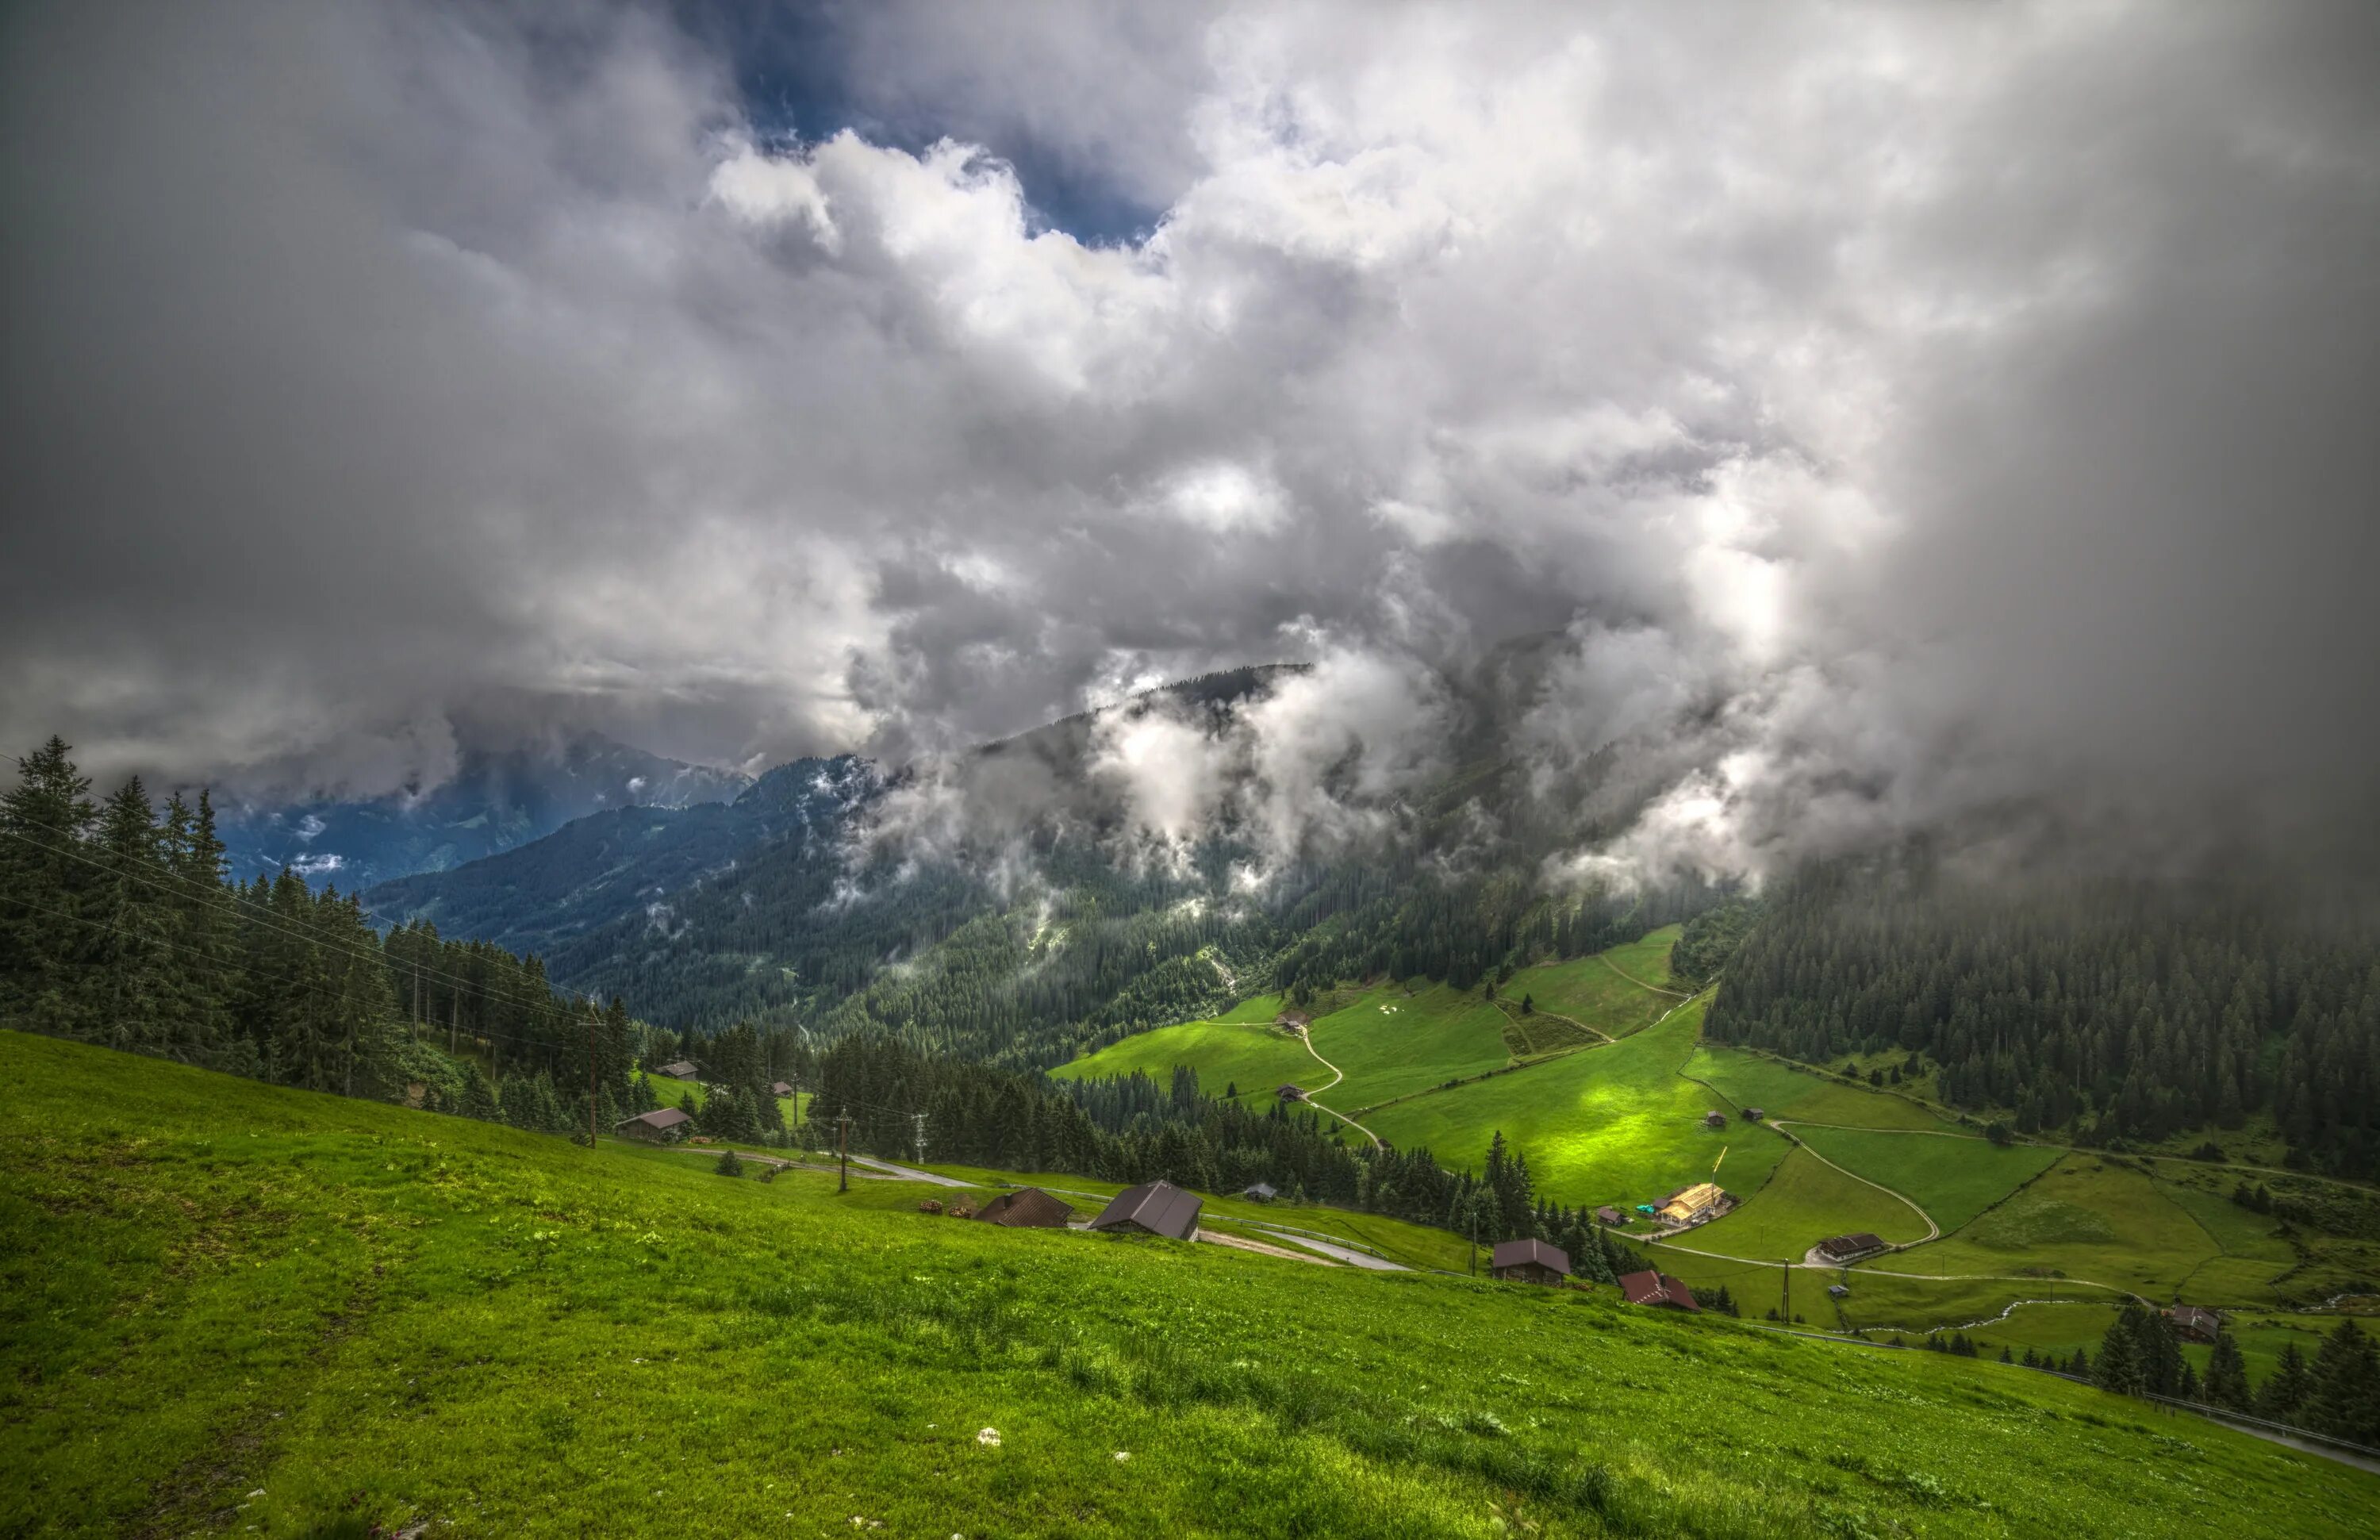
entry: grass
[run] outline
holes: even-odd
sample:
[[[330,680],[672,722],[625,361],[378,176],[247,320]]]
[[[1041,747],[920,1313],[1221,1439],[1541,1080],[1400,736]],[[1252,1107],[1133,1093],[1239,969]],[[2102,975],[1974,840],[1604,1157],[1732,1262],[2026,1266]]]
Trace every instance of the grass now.
[[[1501,996],[1510,1000],[1532,1000],[1537,1010],[1568,1016],[1613,1037],[1623,1037],[1653,1023],[1678,1002],[1678,996],[1658,992],[1670,984],[1668,957],[1679,928],[1668,927],[1608,952],[1521,969],[1499,989]],[[1622,973],[1655,988],[1641,988]]]
[[[0,1034],[0,1533],[32,1535],[220,1533],[302,1535],[332,1522],[431,1522],[436,1534],[884,1534],[1774,1535],[2358,1532],[2380,1502],[2380,1478],[2043,1376],[1929,1354],[1865,1352],[1621,1306],[1603,1294],[1316,1267],[1212,1247],[998,1229],[917,1215],[918,1186],[790,1173],[770,1182],[723,1180],[670,1152],[607,1142],[594,1150],[491,1125],[279,1089],[87,1047]]]
[[[1724,1132],[1706,1130],[1700,1119],[1711,1107],[1710,1094],[1676,1073],[1692,1052],[1703,1006],[1697,1002],[1677,1011],[1668,1021],[1621,1040],[1481,1082],[1403,1102],[1365,1118],[1367,1126],[1399,1148],[1427,1147],[1452,1166],[1475,1167],[1497,1131],[1526,1157],[1537,1191],[1567,1204],[1633,1206],[1705,1178],[1723,1147],[1730,1151],[1721,1174],[1730,1190],[1744,1194],[1757,1187],[1788,1150],[1785,1141],[1773,1131],[1736,1122]]]
[[[1910,1196],[1927,1211],[1945,1232],[1954,1231],[2058,1159],[2058,1151],[2032,1146],[1998,1146],[1979,1138],[1937,1137],[1921,1134],[1859,1131],[1803,1127],[1792,1132],[1813,1149],[1851,1171]]]
[[[2042,1268],[2128,1290],[2160,1302],[2170,1301],[2185,1278],[2221,1250],[2206,1231],[2145,1174],[2094,1155],[2080,1153],[2064,1158],[2022,1191],[1944,1242],[1895,1256],[1884,1265],[1901,1270],[1934,1273],[2008,1273],[2022,1267]]]
[[[1061,1078],[1123,1077],[1138,1072],[1166,1085],[1177,1065],[1189,1065],[1198,1072],[1202,1091],[1219,1097],[1234,1084],[1244,1097],[1270,1097],[1281,1083],[1309,1085],[1330,1078],[1301,1044],[1272,1025],[1268,1014],[1263,1025],[1248,1022],[1203,1021],[1164,1027],[1135,1035],[1050,1072]]]
[[[1767,1117],[1860,1128],[1947,1131],[1953,1126],[1906,1098],[1872,1089],[1843,1085],[1762,1055],[1723,1046],[1704,1044],[1684,1067],[1686,1075],[1707,1083],[1738,1108],[1759,1107]]]
[[[1345,1080],[1324,1097],[1332,1108],[1350,1110],[1499,1068],[1511,1061],[1503,1013],[1476,992],[1457,990],[1440,983],[1407,996],[1402,987],[1390,986],[1370,991],[1348,1007],[1316,1020],[1307,1030],[1315,1050],[1344,1072]],[[1306,1085],[1311,1089],[1329,1080],[1329,1073],[1308,1058]]]
[[[1920,1240],[1926,1234],[1923,1221],[1906,1204],[1818,1160],[1806,1150],[1791,1150],[1738,1210],[1694,1231],[1683,1244],[1740,1256],[1799,1259],[1811,1246],[1830,1235],[1866,1230],[1895,1243]]]

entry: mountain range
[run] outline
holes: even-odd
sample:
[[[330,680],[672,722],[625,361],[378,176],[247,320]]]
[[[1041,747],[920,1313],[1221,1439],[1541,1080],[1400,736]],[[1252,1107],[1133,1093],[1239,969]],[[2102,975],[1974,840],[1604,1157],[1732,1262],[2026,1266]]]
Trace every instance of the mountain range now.
[[[531,843],[589,814],[625,807],[675,809],[731,800],[750,785],[750,778],[735,771],[679,762],[587,732],[560,739],[501,745],[466,742],[455,772],[437,784],[360,799],[316,796],[283,803],[234,804],[219,809],[219,829],[235,875],[244,877],[291,867],[309,879],[351,891],[417,872],[443,871]]]

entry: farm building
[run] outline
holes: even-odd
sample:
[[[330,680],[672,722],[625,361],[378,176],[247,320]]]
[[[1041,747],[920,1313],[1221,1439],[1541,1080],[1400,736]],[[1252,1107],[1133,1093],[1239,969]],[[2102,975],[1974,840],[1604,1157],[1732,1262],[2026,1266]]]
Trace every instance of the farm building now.
[[[1820,1242],[1816,1248],[1823,1256],[1831,1261],[1843,1262],[1887,1249],[1887,1243],[1873,1232],[1856,1232],[1828,1238]]]
[[[1278,1192],[1270,1183],[1259,1182],[1245,1189],[1242,1194],[1244,1198],[1257,1202],[1270,1202],[1279,1196]]]
[[[1302,1088],[1293,1084],[1284,1084],[1278,1088],[1277,1095],[1281,1101],[1299,1101],[1305,1098],[1305,1094]]]
[[[795,1088],[789,1082],[779,1080],[771,1084],[771,1094],[777,1098],[790,1097],[795,1094]]]
[[[615,1133],[658,1143],[673,1142],[682,1136],[693,1119],[680,1108],[664,1108],[622,1121],[615,1124]]]
[[[1765,1110],[1757,1107],[1750,1107],[1743,1110],[1742,1115],[1746,1122],[1755,1122],[1762,1121],[1765,1117]]]
[[[1312,1017],[1307,1012],[1285,1011],[1276,1016],[1275,1020],[1277,1025],[1293,1033],[1301,1032],[1311,1025]]]
[[[698,1072],[697,1066],[690,1061],[681,1060],[660,1067],[655,1073],[673,1078],[690,1081],[697,1078]]]
[[[1161,1181],[1131,1187],[1117,1195],[1089,1225],[1095,1231],[1113,1232],[1144,1232],[1184,1241],[1194,1240],[1203,1202],[1186,1191]]]
[[[1624,1296],[1631,1304],[1663,1306],[1698,1313],[1700,1309],[1688,1286],[1677,1279],[1648,1270],[1621,1276],[1617,1281]]]
[[[1007,1192],[987,1201],[978,1214],[977,1219],[1014,1228],[1064,1228],[1074,1211],[1071,1206],[1038,1188],[1027,1187]]]
[[[1612,1206],[1601,1206],[1595,1210],[1595,1219],[1601,1224],[1611,1227],[1622,1226],[1630,1222],[1630,1216],[1625,1212]]]
[[[2212,1342],[2221,1328],[2222,1319],[2216,1312],[2203,1307],[2188,1305],[2177,1305],[2165,1312],[2180,1338],[2192,1342]]]
[[[1708,1216],[1720,1203],[1726,1195],[1715,1182],[1700,1182],[1677,1191],[1665,1199],[1658,1210],[1658,1217],[1666,1222],[1673,1224],[1688,1223]]]
[[[1540,1240],[1516,1239],[1498,1243],[1491,1255],[1491,1276],[1500,1280],[1558,1285],[1570,1274],[1570,1261],[1565,1252]]]
[[[1828,1291],[1829,1297],[1838,1300],[1848,1297],[1851,1291],[1847,1285],[1837,1283],[1828,1287]]]
[[[1725,1113],[1715,1109],[1705,1113],[1703,1121],[1706,1127],[1714,1130],[1726,1128],[1729,1122]]]

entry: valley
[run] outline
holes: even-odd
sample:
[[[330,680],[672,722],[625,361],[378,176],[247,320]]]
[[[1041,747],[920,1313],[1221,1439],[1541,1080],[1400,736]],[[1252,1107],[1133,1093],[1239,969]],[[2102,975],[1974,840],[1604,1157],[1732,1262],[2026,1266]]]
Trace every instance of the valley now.
[[[340,1523],[494,1534],[575,1529],[701,1534],[1315,1534],[1793,1536],[1866,1533],[2133,1534],[2145,1517],[2164,1531],[2343,1534],[2380,1498],[2380,1477],[2023,1370],[1939,1354],[1876,1352],[1727,1321],[1629,1309],[1609,1295],[1318,1266],[1225,1247],[1004,1229],[920,1215],[917,1201],[950,1190],[791,1169],[769,1181],[722,1179],[704,1154],[604,1141],[594,1149],[485,1123],[283,1087],[0,1031],[0,1140],[11,1153],[0,1204],[8,1334],[0,1346],[0,1529],[47,1532],[346,1534]],[[1430,1231],[1351,1216],[1345,1236],[1430,1265]],[[1220,1224],[1257,1212],[1218,1202]]]

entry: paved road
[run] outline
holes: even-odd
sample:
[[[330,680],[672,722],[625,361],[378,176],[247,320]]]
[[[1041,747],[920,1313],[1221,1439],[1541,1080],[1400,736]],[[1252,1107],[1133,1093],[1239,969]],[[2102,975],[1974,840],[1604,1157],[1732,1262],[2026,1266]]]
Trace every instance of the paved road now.
[[[1245,1224],[1262,1229],[1288,1243],[1306,1248],[1358,1268],[1385,1271],[1406,1271],[1412,1269],[1381,1257],[1349,1246],[1311,1237],[1304,1233],[1264,1225],[1257,1221],[1240,1220]]]
[[[868,1157],[854,1154],[848,1158],[853,1164],[869,1168],[879,1174],[947,1187],[974,1188],[978,1183],[937,1174]]]

